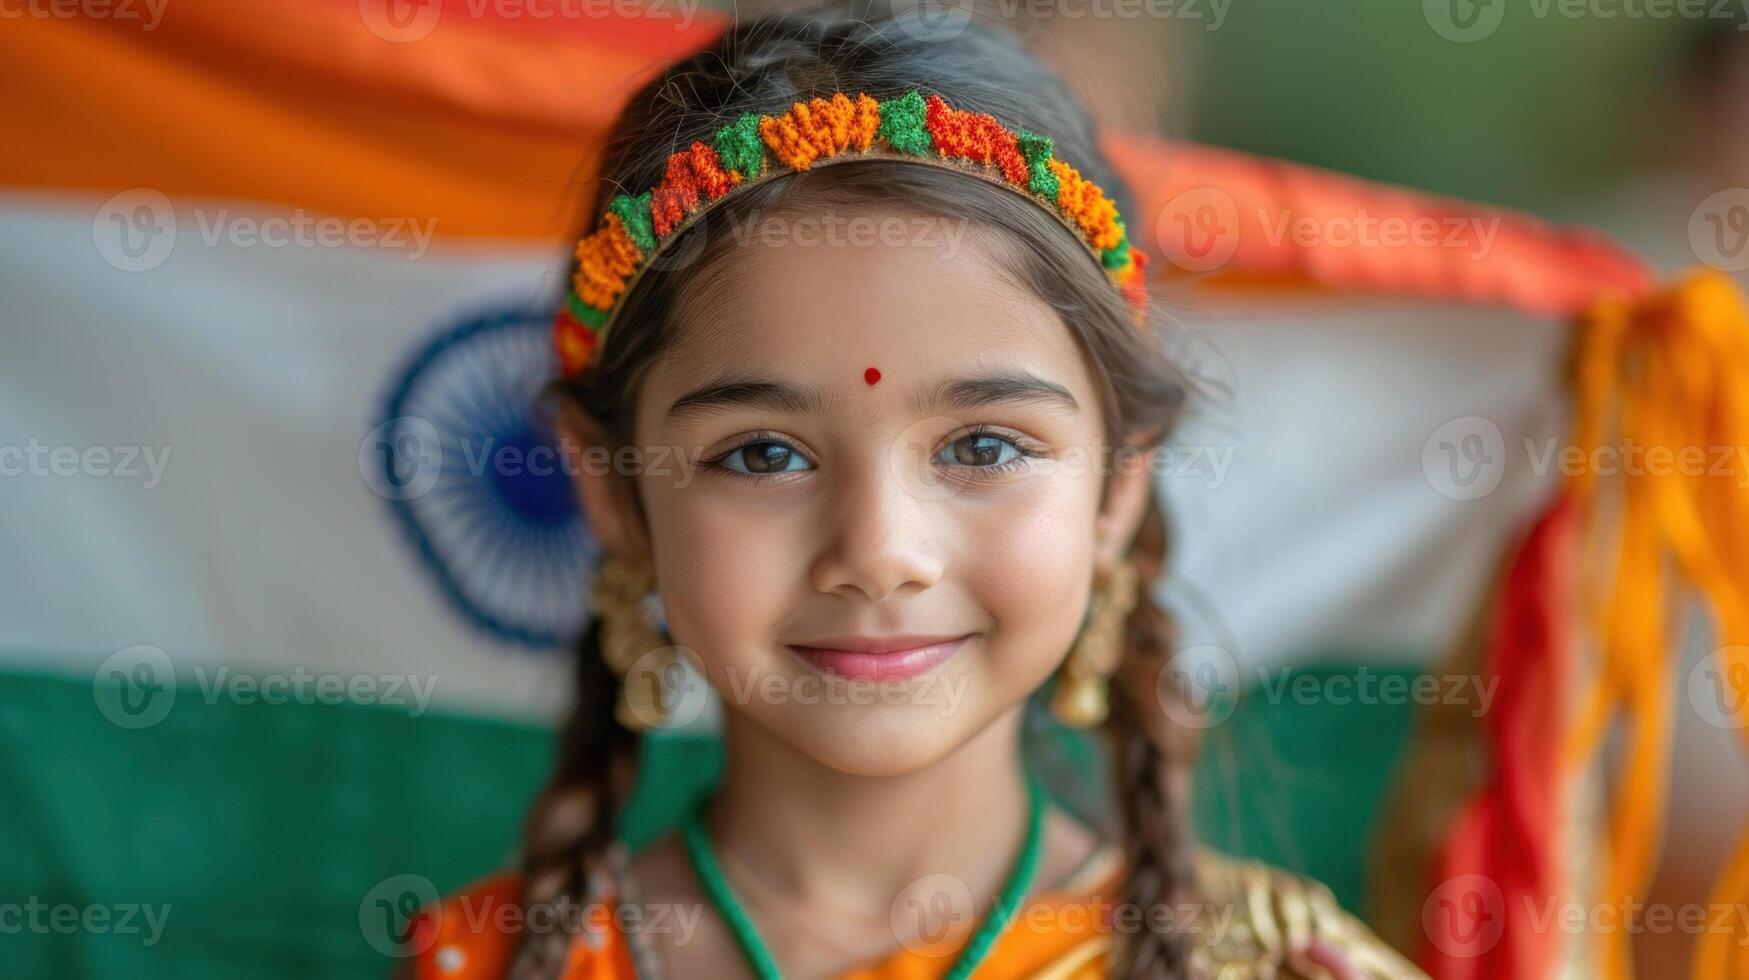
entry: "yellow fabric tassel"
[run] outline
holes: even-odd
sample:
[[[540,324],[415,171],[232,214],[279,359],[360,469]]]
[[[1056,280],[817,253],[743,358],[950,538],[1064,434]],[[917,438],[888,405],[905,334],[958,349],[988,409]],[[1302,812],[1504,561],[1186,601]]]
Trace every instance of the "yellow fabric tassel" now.
[[[1736,283],[1718,272],[1693,271],[1674,286],[1636,300],[1606,298],[1580,319],[1574,352],[1575,426],[1568,488],[1592,529],[1614,526],[1613,541],[1594,531],[1583,567],[1590,569],[1584,601],[1600,656],[1590,689],[1582,696],[1564,751],[1570,771],[1590,764],[1614,721],[1624,726],[1598,901],[1618,909],[1630,901],[1643,904],[1665,829],[1668,757],[1673,731],[1672,705],[1679,648],[1682,583],[1698,589],[1711,613],[1721,682],[1730,684],[1737,725],[1749,723],[1749,488],[1749,346],[1749,316]],[[1694,978],[1749,978],[1749,935],[1704,931],[1695,946]],[[1749,901],[1749,842],[1747,838],[1718,877],[1713,902]],[[1616,980],[1632,976],[1628,929],[1597,936],[1600,976]],[[1606,500],[1603,473],[1622,473]]]

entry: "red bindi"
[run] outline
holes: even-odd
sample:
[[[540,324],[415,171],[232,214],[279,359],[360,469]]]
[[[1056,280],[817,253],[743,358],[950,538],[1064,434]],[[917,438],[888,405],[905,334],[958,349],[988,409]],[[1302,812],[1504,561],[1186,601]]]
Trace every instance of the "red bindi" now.
[[[876,368],[870,367],[865,370],[864,375],[865,382],[871,386],[876,384],[881,379],[881,372]]]

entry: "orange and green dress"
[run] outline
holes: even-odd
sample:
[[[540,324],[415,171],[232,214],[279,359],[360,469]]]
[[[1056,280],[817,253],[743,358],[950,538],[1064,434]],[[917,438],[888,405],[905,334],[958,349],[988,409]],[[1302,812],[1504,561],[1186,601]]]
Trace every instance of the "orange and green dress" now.
[[[1370,980],[1425,978],[1425,974],[1341,908],[1327,887],[1262,864],[1200,850],[1195,861],[1199,889],[1194,906],[1173,913],[1196,937],[1191,954],[1197,975],[1224,980],[1304,977],[1287,964],[1287,952],[1319,939],[1338,950],[1359,975]],[[1112,944],[1112,914],[1121,877],[1121,853],[1108,843],[1068,881],[1029,897],[977,970],[978,980],[1104,980]],[[414,974],[419,980],[495,980],[506,975],[519,939],[515,933],[497,927],[503,920],[479,910],[515,905],[520,895],[520,878],[508,873],[484,879],[422,912],[413,932]],[[582,934],[571,944],[563,980],[635,980],[629,939],[604,915],[600,932]],[[936,980],[947,972],[973,928],[966,924],[926,952],[903,948],[839,976],[838,980]]]

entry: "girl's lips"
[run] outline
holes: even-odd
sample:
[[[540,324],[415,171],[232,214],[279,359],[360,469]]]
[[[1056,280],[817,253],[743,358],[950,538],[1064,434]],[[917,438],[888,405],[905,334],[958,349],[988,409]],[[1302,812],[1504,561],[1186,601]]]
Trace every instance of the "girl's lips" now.
[[[967,634],[962,636],[899,649],[887,649],[876,651],[790,645],[792,651],[822,672],[865,680],[905,679],[923,674],[951,658],[965,642],[977,634]],[[857,644],[864,647],[882,644]]]

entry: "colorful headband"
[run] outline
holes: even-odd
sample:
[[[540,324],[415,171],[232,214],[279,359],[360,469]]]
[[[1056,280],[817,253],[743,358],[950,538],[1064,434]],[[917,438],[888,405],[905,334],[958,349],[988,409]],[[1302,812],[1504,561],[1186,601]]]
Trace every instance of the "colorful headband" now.
[[[1128,301],[1139,311],[1145,308],[1145,255],[1130,244],[1116,204],[1072,166],[1054,158],[1051,138],[1004,127],[991,115],[952,109],[938,94],[925,97],[914,90],[890,101],[842,93],[797,104],[780,117],[747,113],[715,133],[712,144],[699,141],[669,157],[662,181],[652,191],[614,196],[597,228],[579,242],[573,288],[555,319],[554,344],[562,374],[570,378],[592,363],[624,299],[656,253],[707,206],[737,187],[748,186],[790,170],[805,171],[815,165],[876,157],[950,166],[1014,190],[1048,210],[1081,238]]]

